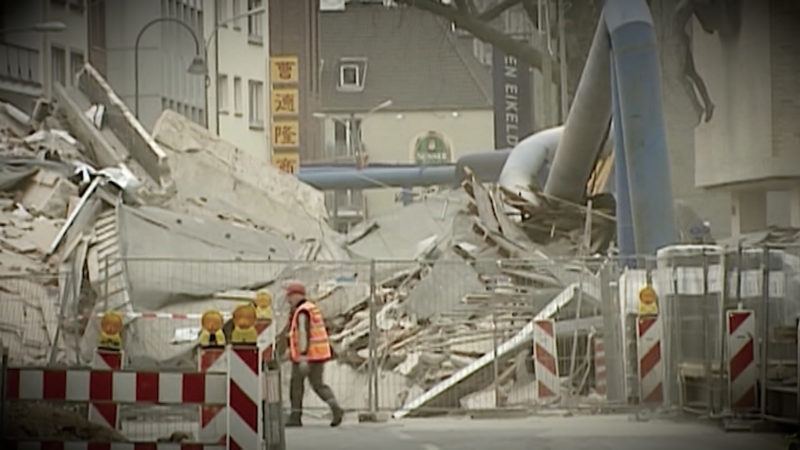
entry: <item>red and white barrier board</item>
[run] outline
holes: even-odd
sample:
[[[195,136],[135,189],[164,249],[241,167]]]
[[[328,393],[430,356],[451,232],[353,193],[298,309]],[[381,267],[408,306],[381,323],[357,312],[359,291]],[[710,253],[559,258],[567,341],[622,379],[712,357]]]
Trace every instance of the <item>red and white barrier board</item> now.
[[[537,383],[537,398],[542,399],[551,399],[557,397],[560,391],[560,381],[558,373],[558,358],[556,341],[555,336],[555,324],[553,320],[539,320],[534,323],[533,337],[534,349],[534,364]]]
[[[193,404],[226,404],[226,374],[136,372],[96,370],[61,370],[8,368],[7,373],[7,398],[13,400],[35,400],[118,403]]]
[[[740,310],[736,311],[728,311],[727,318],[727,332],[729,399],[732,410],[748,410],[756,407],[756,393],[758,378],[758,372],[755,359],[755,339],[756,322],[754,311],[750,310]]]
[[[11,442],[7,443],[9,447],[3,447],[9,450],[225,450],[225,446],[217,444],[191,444],[169,443],[139,442],[110,442],[58,441],[31,441],[27,442]]]
[[[596,335],[593,337],[594,351],[595,375],[595,382],[596,392],[601,395],[606,395],[607,391],[607,378],[604,342],[603,338]]]
[[[199,437],[202,442],[216,442],[225,443],[227,432],[227,415],[225,406],[215,405],[202,405],[200,408],[200,422]],[[199,352],[199,372],[206,373],[226,373],[228,364],[227,360],[228,356],[228,352],[226,347],[214,347],[212,348],[201,348]]]
[[[228,359],[228,405],[227,412],[228,445],[231,450],[244,449],[260,449],[262,420],[261,396],[261,364],[258,347],[254,346],[250,347],[240,347],[232,346],[229,352]]]
[[[637,349],[639,376],[639,385],[640,403],[648,405],[655,405],[663,403],[664,397],[663,393],[664,387],[664,366],[662,356],[662,324],[658,315],[638,316],[637,325]]]
[[[111,403],[90,403],[88,411],[88,420],[93,423],[105,426],[111,429],[119,429],[119,409],[118,405]],[[123,353],[120,351],[97,349],[92,362],[92,368],[96,370],[117,371],[123,369]]]

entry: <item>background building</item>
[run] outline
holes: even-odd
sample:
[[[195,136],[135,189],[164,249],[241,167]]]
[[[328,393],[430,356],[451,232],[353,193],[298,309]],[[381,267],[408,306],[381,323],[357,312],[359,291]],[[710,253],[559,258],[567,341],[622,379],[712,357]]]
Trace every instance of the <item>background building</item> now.
[[[36,0],[23,2],[8,1],[0,3],[0,29],[7,29],[31,27],[39,23],[57,21],[67,26],[64,30],[56,32],[25,31],[0,33],[0,82],[0,97],[26,111],[30,111],[36,98],[51,95],[53,82],[57,81],[68,86],[72,84],[75,74],[83,64],[88,53],[87,34],[87,12],[84,0]]]
[[[137,36],[150,21],[160,18],[169,18],[183,21],[199,39],[202,53],[204,30],[204,10],[201,0],[141,0],[133,2],[122,0],[98,0],[90,14],[91,62],[101,71],[120,97],[131,109],[135,110],[135,73],[134,52]],[[192,34],[181,25],[168,21],[161,21],[147,28],[141,36],[138,67],[139,85],[139,121],[150,131],[162,110],[171,109],[199,123],[203,123],[205,112],[204,80],[202,75],[187,73],[196,53],[196,45]]]
[[[448,23],[432,15],[413,8],[388,8],[378,4],[350,4],[342,11],[322,12],[320,22],[320,32],[322,59],[321,82],[321,109],[316,116],[324,125],[324,161],[329,163],[406,164],[433,164],[453,162],[463,154],[494,149],[491,80],[489,69],[472,56],[473,39],[453,34]],[[398,188],[365,191],[363,196],[357,192],[329,193],[329,209],[337,211],[342,220],[356,221],[373,214],[378,214],[397,205]]]
[[[698,72],[705,78],[715,108],[712,120],[699,126],[695,134],[695,178],[698,186],[730,195],[731,234],[763,230],[768,225],[791,225],[800,228],[800,136],[797,119],[800,115],[800,42],[797,38],[796,26],[800,21],[800,6],[795,2],[779,0],[760,2],[742,2],[740,10],[721,23],[714,34],[705,33],[696,20],[693,28],[695,60]]]
[[[208,91],[208,129],[232,143],[262,164],[269,162],[269,54],[268,11],[265,0],[203,0],[205,39],[207,45]]]

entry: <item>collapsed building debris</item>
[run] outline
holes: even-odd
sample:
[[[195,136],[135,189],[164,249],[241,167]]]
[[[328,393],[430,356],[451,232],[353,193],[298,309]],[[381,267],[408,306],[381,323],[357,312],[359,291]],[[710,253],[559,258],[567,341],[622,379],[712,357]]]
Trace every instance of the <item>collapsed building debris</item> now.
[[[367,392],[371,299],[376,310],[379,406],[411,414],[422,408],[520,404],[531,399],[530,341],[532,320],[544,317],[559,319],[564,337],[598,326],[598,268],[573,260],[584,239],[587,208],[548,198],[536,190],[538,207],[509,192],[486,187],[469,174],[461,189],[444,190],[370,221],[342,237],[329,228],[322,194],[255,158],[170,110],[161,114],[151,138],[95,70],[88,66],[79,76],[78,89],[56,86],[55,116],[45,119],[35,132],[18,124],[2,127],[3,187],[0,219],[4,224],[0,250],[0,267],[6,272],[52,274],[39,281],[2,280],[4,321],[0,325],[0,336],[11,346],[12,360],[27,364],[88,362],[98,333],[96,321],[87,320],[107,308],[131,312],[200,313],[211,306],[226,310],[264,286],[279,290],[282,280],[303,280],[325,316],[337,360],[329,370],[334,385],[348,387],[340,396],[364,405]],[[140,367],[187,367],[194,364],[196,320],[175,319],[167,324],[144,320],[129,320],[123,334],[130,363]],[[590,252],[605,252],[613,235],[613,205],[604,204],[600,194],[591,211]],[[275,322],[281,326],[289,317],[286,303],[275,303]],[[369,260],[392,258],[371,266]]]

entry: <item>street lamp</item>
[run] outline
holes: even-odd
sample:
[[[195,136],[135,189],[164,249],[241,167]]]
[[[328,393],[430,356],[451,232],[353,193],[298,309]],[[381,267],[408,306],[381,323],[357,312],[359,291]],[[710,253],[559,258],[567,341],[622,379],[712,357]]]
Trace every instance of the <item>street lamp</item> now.
[[[34,24],[30,26],[23,27],[9,28],[1,30],[0,29],[0,33],[7,34],[5,33],[34,31],[35,32],[60,32],[65,30],[67,25],[62,22],[56,21],[49,21],[47,22],[42,22]]]
[[[135,114],[138,120],[139,116],[139,79],[138,75],[139,71],[138,63],[139,59],[139,44],[142,36],[147,29],[153,25],[160,22],[173,22],[182,26],[192,35],[196,45],[196,54],[187,70],[191,74],[202,74],[206,73],[206,67],[205,62],[201,53],[200,41],[196,34],[189,25],[179,19],[168,17],[160,17],[152,20],[143,26],[139,32],[135,41],[134,64],[134,77],[135,89],[134,88]]]
[[[259,7],[217,23],[209,35],[205,42],[204,49],[205,60],[208,61],[208,50],[212,39],[216,37],[219,31],[222,26],[231,22],[257,14],[266,12],[266,7]],[[205,82],[205,125],[208,129],[208,89],[210,82],[210,78],[206,71]],[[219,135],[219,92],[215,87],[215,112],[216,134]],[[218,42],[215,51],[214,79],[218,79],[218,70],[219,51]]]

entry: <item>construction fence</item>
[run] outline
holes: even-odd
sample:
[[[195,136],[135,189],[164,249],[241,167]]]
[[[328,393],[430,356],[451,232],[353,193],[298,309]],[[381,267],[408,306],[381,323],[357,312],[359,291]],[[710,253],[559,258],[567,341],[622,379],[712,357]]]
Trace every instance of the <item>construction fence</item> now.
[[[125,312],[124,348],[127,368],[188,370],[196,367],[200,313],[212,307],[226,312],[264,288],[273,292],[273,325],[276,336],[276,357],[281,360],[284,408],[288,408],[290,363],[285,359],[285,329],[290,312],[281,289],[289,280],[303,281],[325,317],[335,358],[325,366],[325,379],[347,411],[388,411],[399,417],[450,411],[474,411],[503,408],[527,410],[551,406],[585,408],[633,405],[654,408],[677,408],[713,415],[734,414],[782,417],[796,410],[783,395],[795,386],[797,370],[797,320],[800,295],[800,247],[723,248],[712,246],[672,246],[656,256],[623,261],[608,258],[505,260],[440,259],[432,261],[209,261],[166,259],[133,259],[99,262],[98,273],[113,267],[124,274],[124,282],[109,282],[113,274],[92,282],[89,274],[3,276],[0,280],[0,303],[4,311],[0,332],[14,365],[85,367],[90,363],[98,335],[97,315],[110,308]],[[123,433],[160,437],[177,429],[192,432],[198,408],[188,406],[184,412],[170,406],[162,414],[171,420],[153,421],[134,408],[121,412]],[[328,408],[307,385],[304,400],[306,415],[325,417]],[[657,295],[657,316],[643,315],[639,305],[643,287],[651,285]]]

